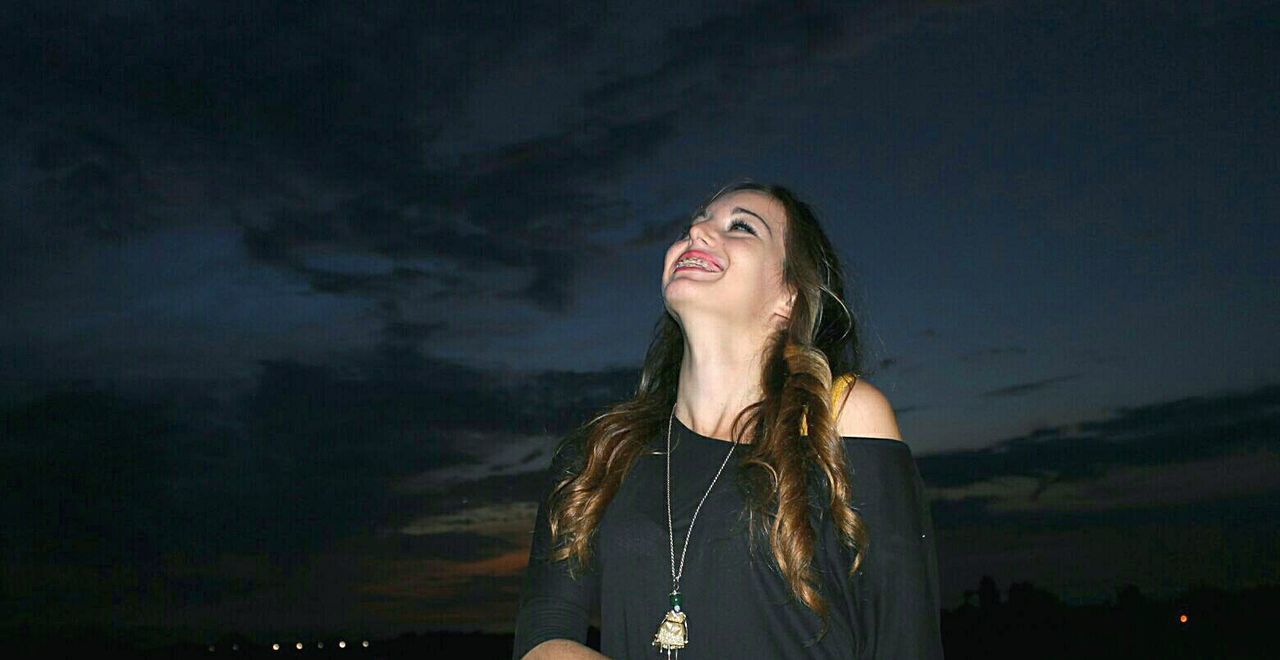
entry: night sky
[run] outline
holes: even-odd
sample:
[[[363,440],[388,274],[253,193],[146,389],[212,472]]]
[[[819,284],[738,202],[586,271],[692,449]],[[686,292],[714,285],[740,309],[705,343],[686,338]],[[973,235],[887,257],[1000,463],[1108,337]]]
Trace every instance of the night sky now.
[[[1025,579],[1074,603],[1107,600],[1125,583],[1162,595],[1199,582],[1228,589],[1280,582],[1280,262],[1280,75],[1280,7],[1275,3],[898,2],[754,4],[524,3],[519,7],[414,1],[396,3],[133,2],[96,7],[47,1],[6,3],[0,21],[0,468],[5,486],[0,633],[88,624],[196,639],[232,631],[261,635],[345,632],[374,635],[443,629],[509,631],[550,449],[566,430],[633,392],[650,332],[662,311],[662,255],[704,196],[739,178],[783,183],[814,204],[843,259],[870,359],[865,374],[891,400],[933,498],[945,608],[957,606],[985,573],[1002,586]]]

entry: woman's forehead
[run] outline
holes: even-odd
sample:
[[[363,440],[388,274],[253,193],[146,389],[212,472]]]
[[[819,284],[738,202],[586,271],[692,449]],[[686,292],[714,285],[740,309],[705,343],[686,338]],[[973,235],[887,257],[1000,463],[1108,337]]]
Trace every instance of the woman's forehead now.
[[[726,193],[716,198],[701,210],[701,214],[711,215],[724,213],[735,208],[741,208],[761,215],[771,222],[785,222],[785,215],[781,204],[773,197],[767,193],[751,190],[741,190]]]

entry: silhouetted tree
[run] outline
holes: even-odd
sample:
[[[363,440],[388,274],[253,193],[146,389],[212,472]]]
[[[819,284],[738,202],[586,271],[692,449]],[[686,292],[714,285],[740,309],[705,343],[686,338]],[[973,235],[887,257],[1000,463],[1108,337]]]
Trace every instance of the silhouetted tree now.
[[[986,612],[990,612],[1000,605],[1000,596],[994,580],[991,576],[984,575],[980,581],[978,593],[979,601],[979,607]]]

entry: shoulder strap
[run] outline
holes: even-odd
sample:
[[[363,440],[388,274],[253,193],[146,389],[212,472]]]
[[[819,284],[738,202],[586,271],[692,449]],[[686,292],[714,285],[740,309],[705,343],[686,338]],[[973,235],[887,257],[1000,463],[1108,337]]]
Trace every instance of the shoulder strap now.
[[[831,404],[833,409],[842,401],[847,391],[858,378],[852,373],[846,373],[833,382],[832,389],[832,400]]]
[[[857,376],[851,373],[847,373],[833,380],[831,388],[831,405],[833,412],[839,402],[843,400],[846,392],[849,388],[856,380]],[[801,435],[808,436],[807,422],[806,418],[802,414],[801,425]]]

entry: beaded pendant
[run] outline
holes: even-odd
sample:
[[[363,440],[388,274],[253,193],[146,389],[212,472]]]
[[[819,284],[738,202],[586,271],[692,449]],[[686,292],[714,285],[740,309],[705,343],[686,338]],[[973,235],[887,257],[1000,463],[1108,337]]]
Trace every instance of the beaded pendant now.
[[[675,656],[678,660],[678,650],[684,648],[688,643],[687,616],[681,609],[682,595],[677,591],[670,594],[670,601],[671,609],[667,612],[656,633],[652,644],[667,652],[668,657],[672,656],[671,651],[676,650]]]

